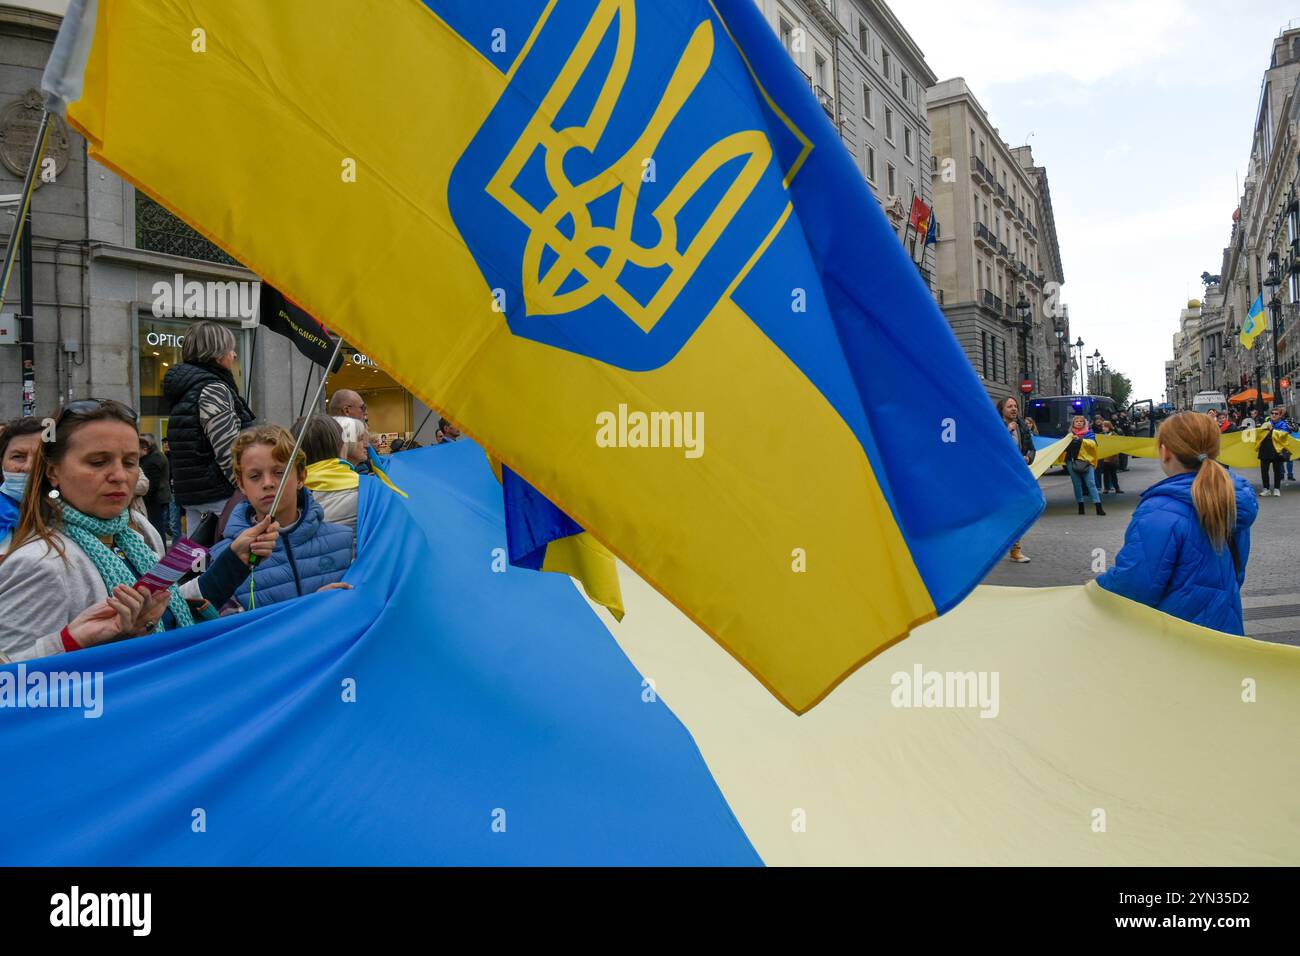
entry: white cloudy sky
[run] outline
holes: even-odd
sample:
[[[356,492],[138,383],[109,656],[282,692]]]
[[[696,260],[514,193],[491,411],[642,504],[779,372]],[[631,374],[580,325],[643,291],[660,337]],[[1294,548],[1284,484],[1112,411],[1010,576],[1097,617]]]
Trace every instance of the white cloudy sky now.
[[[1234,177],[1244,177],[1262,79],[1276,34],[1293,19],[1300,26],[1300,5],[1293,0],[941,0],[892,0],[890,7],[916,41],[939,79],[963,75],[1009,145],[1031,144],[1037,162],[1047,167],[1066,280],[1062,299],[1069,304],[1073,333],[1134,381],[1134,398],[1160,398],[1164,388],[1164,360],[1172,358],[1171,339],[1187,299],[1201,297],[1200,273],[1218,273],[1238,195]]]

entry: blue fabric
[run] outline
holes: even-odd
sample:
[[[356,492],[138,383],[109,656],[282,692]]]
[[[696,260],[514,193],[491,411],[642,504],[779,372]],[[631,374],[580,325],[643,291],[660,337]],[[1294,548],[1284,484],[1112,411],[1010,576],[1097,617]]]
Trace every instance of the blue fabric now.
[[[540,571],[544,563],[547,545],[550,541],[584,532],[583,528],[509,468],[502,465],[502,492],[510,563],[523,568]]]
[[[346,576],[356,590],[331,591],[186,628],[29,663],[28,670],[102,670],[104,711],[97,720],[68,709],[0,709],[0,759],[8,770],[0,795],[0,865],[415,865],[760,864],[688,733],[662,700],[644,702],[641,677],[565,576],[492,570],[491,552],[505,543],[500,490],[481,449],[467,440],[395,455],[393,477],[412,497],[403,500],[376,481],[361,482],[358,557]],[[355,681],[355,703],[342,701],[343,681]],[[193,832],[194,809],[205,812],[206,832]]]
[[[0,493],[0,537],[10,534],[12,530],[17,524],[20,510],[19,504],[5,494]]]
[[[322,507],[306,488],[299,490],[298,503],[300,518],[290,529],[282,529],[273,554],[259,561],[250,576],[236,589],[236,599],[247,609],[254,598],[259,608],[315,591],[324,586],[341,580],[352,559],[353,530],[345,525],[325,522]],[[241,503],[231,512],[222,540],[215,545],[212,552],[214,558],[220,556],[235,538],[254,523],[255,515],[251,504]]]
[[[1234,536],[1241,567],[1236,570],[1229,547],[1216,553],[1200,524],[1190,495],[1195,474],[1187,473],[1165,479],[1145,490],[1126,531],[1125,544],[1116,558],[1115,566],[1098,577],[1098,583],[1108,590],[1196,624],[1232,634],[1244,635],[1240,590],[1250,549],[1250,528],[1258,513],[1258,501],[1248,481],[1229,472],[1236,492],[1237,524]],[[1203,467],[1221,467],[1207,462]]]

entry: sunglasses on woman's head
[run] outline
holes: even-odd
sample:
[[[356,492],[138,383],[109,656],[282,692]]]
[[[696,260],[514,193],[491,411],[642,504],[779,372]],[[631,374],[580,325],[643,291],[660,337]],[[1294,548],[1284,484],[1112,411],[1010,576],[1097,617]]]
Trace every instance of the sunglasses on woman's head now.
[[[129,406],[115,400],[93,399],[86,399],[69,402],[60,409],[56,421],[56,427],[61,424],[68,415],[83,416],[95,413],[102,409],[107,408],[115,410],[134,424],[138,423],[138,414]]]

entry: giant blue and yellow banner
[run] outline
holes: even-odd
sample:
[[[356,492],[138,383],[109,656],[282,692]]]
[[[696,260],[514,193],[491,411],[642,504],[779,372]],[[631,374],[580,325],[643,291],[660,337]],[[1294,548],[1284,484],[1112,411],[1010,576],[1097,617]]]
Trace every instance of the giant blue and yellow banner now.
[[[159,201],[369,355],[633,568],[797,712],[807,711],[848,674],[921,623],[954,607],[1040,512],[1042,498],[936,304],[826,115],[753,0],[426,0],[91,0],[74,3],[47,80],[96,158]]]

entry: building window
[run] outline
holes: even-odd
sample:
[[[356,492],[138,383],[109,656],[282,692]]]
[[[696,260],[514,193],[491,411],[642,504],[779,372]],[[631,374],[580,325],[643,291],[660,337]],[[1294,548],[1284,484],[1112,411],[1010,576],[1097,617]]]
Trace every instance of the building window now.
[[[894,139],[893,126],[893,112],[890,108],[886,107],[885,112],[885,137],[889,142],[893,143]]]
[[[988,379],[990,370],[989,361],[989,350],[988,333],[981,329],[981,369],[983,378]]]
[[[985,145],[982,139],[979,142],[977,155],[982,162],[985,158]]]
[[[792,27],[783,17],[780,21],[780,36],[782,44],[788,52],[792,55]]]
[[[826,61],[818,52],[815,56],[814,74],[816,86],[824,90],[828,89],[825,75],[826,71]]]
[[[888,51],[882,49],[882,72],[887,82],[892,82],[892,72],[891,57]]]
[[[901,71],[901,75],[902,95],[905,101],[910,101],[910,78],[906,71]]]
[[[971,154],[974,155],[976,154],[976,134],[973,128],[970,130],[971,144]]]
[[[862,87],[863,109],[863,116],[866,121],[874,125],[872,90],[869,85],[864,83]]]
[[[858,42],[861,52],[869,56],[870,52],[870,37],[869,30],[865,21],[859,20]]]
[[[896,171],[893,165],[887,163],[887,192],[891,195],[896,195]]]
[[[912,133],[911,128],[905,125],[904,128],[904,149],[905,157],[910,160],[912,157]]]
[[[874,148],[868,146],[866,149],[866,175],[868,180],[874,184],[876,180],[876,156]]]

